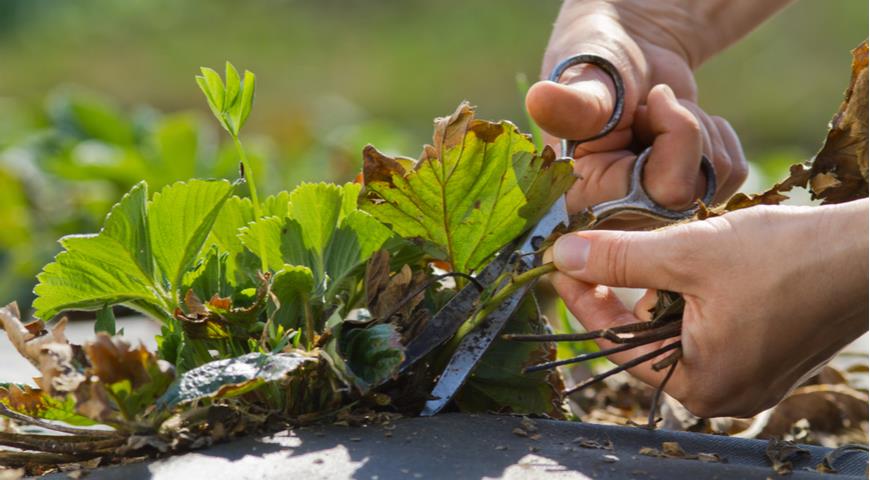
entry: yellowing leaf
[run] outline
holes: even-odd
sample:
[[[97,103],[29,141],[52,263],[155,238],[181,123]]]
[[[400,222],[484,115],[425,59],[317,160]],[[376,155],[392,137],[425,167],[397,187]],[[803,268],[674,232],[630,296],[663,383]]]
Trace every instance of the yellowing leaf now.
[[[436,119],[433,145],[426,145],[422,155],[416,163],[409,159],[388,157],[369,145],[364,152],[365,193],[360,206],[405,238],[422,238],[435,248],[437,258],[449,262],[454,271],[469,272],[479,269],[498,249],[530,227],[547,211],[552,203],[570,187],[574,180],[571,163],[556,161],[553,152],[548,146],[539,154],[529,138],[508,121],[496,123],[475,119],[473,107],[464,102],[450,117]]]

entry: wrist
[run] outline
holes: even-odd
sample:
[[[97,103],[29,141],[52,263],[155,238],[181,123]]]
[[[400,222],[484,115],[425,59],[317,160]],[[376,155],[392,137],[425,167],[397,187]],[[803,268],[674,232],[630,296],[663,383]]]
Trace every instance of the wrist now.
[[[867,330],[868,300],[868,199],[866,198],[841,204],[816,207],[820,212],[820,219],[817,223],[818,235],[824,235],[824,239],[817,248],[820,252],[824,249],[830,252],[830,261],[833,267],[830,271],[831,279],[841,286],[842,290],[834,302],[842,304],[843,314],[854,317],[859,334]]]
[[[569,0],[564,5],[559,17],[568,21],[576,21],[587,15],[601,14],[611,16],[633,37],[670,51],[681,56],[693,70],[706,60],[740,39],[770,16],[793,0],[767,0],[760,2],[733,2],[729,0],[710,0],[706,1],[688,0]]]

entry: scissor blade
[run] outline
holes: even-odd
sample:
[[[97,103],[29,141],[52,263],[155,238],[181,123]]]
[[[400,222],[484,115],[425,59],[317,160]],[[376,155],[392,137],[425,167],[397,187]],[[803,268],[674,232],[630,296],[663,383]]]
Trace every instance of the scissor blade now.
[[[398,371],[402,372],[452,337],[473,310],[480,294],[476,284],[469,283],[454,296],[429,320],[422,331],[406,346],[405,358]],[[511,253],[505,247],[500,253],[498,257],[487,265],[481,273],[476,276],[476,281],[485,286],[491,284],[503,271],[507,263],[506,257]]]
[[[559,225],[569,225],[570,219],[567,210],[567,204],[563,194],[555,202],[545,216],[541,219],[530,232],[519,250],[524,254],[533,252],[537,249],[535,245],[537,239],[545,240]]]
[[[425,416],[431,416],[436,414],[451,401],[455,394],[465,382],[468,376],[505,325],[518,306],[524,295],[532,286],[534,282],[530,282],[522,287],[485,320],[482,325],[464,337],[431,393],[432,400],[427,401],[420,415]]]
[[[435,386],[431,393],[432,400],[427,401],[420,416],[431,416],[436,414],[447,405],[459,389],[515,311],[524,296],[533,286],[535,282],[533,281],[522,286],[506,300],[475,329],[463,339]],[[564,196],[561,196],[525,239],[520,253],[530,253],[534,251],[535,237],[546,238],[560,224],[567,224],[568,218]],[[526,269],[533,266],[535,260],[527,256],[521,256],[519,260]]]

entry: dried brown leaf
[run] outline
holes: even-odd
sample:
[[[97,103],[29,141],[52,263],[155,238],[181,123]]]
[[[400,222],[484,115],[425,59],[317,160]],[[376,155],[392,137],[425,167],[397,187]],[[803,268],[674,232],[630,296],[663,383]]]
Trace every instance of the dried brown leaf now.
[[[829,132],[822,148],[813,159],[811,184],[814,197],[823,199],[823,203],[839,203],[867,196],[868,192],[868,125],[867,121],[868,101],[868,48],[866,41],[853,50],[851,81],[838,111],[832,119]]]
[[[64,332],[67,321],[65,317],[56,323],[50,330],[46,330],[43,322],[38,320],[25,325],[21,320],[17,302],[13,302],[0,309],[0,325],[6,332],[8,338],[21,355],[38,368],[40,364],[43,346],[53,343],[69,344]]]
[[[196,339],[223,339],[234,338],[247,339],[251,337],[249,328],[257,319],[259,313],[265,305],[270,293],[270,283],[267,277],[261,277],[255,300],[251,305],[242,307],[234,307],[231,298],[214,295],[204,304],[191,289],[184,296],[184,309],[176,308],[174,315],[181,325],[187,335]]]
[[[765,436],[773,436],[780,437],[788,434],[797,422],[804,419],[808,422],[813,432],[819,432],[838,434],[850,429],[860,428],[861,422],[866,422],[867,412],[870,405],[867,394],[853,389],[843,384],[820,384],[801,387],[793,391],[774,408],[761,434]]]
[[[521,428],[525,429],[528,432],[537,432],[538,428],[535,422],[531,418],[527,417],[523,417],[521,421]]]
[[[151,380],[146,368],[149,360],[156,361],[151,353],[142,345],[134,349],[129,343],[119,338],[113,338],[101,332],[93,342],[88,343],[84,348],[87,356],[91,362],[91,372],[99,377],[100,381],[111,384],[130,379],[133,389],[138,388]]]
[[[688,456],[686,452],[681,447],[678,442],[662,442],[662,452],[665,456],[675,458],[685,458]]]
[[[46,409],[44,392],[38,389],[34,389],[29,386],[20,387],[14,384],[10,384],[7,388],[0,387],[0,402],[8,406],[16,411],[30,416],[37,417]]]
[[[613,450],[614,448],[613,444],[610,440],[600,441],[595,439],[591,439],[583,437],[578,437],[571,441],[581,447],[581,448],[594,449]]]
[[[868,100],[868,49],[866,41],[852,51],[853,58],[850,84],[844,95],[844,99],[832,120],[824,145],[814,158],[805,164],[791,165],[788,177],[763,193],[750,195],[737,193],[723,205],[713,208],[701,207],[697,218],[703,219],[721,215],[727,212],[758,205],[777,205],[788,198],[784,193],[796,187],[808,188],[814,199],[822,199],[824,204],[839,203],[868,196],[868,126],[867,122]]]
[[[771,438],[766,449],[766,455],[776,473],[780,475],[785,475],[791,473],[793,469],[793,465],[791,460],[803,456],[809,455],[809,451],[790,441],[779,440]]]
[[[390,256],[389,251],[384,249],[377,252],[369,259],[366,265],[365,284],[367,303],[370,312],[374,312],[377,299],[380,293],[386,286],[390,279]]]

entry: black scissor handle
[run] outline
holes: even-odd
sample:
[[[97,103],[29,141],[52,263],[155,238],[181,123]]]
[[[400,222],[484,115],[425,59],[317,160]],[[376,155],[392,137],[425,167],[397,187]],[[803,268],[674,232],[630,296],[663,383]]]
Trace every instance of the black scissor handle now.
[[[589,207],[598,222],[615,214],[626,212],[632,212],[656,219],[668,221],[676,221],[691,217],[696,211],[698,207],[691,207],[685,210],[672,210],[662,206],[650,198],[643,186],[643,172],[653,147],[648,147],[636,159],[631,173],[629,191],[628,195],[620,199],[605,202]],[[702,154],[701,161],[701,168],[706,177],[705,193],[701,201],[706,205],[710,206],[716,191],[716,179],[715,170],[711,162],[706,156]]]
[[[571,67],[583,64],[590,64],[601,68],[609,77],[614,85],[616,101],[610,118],[600,132],[588,138],[577,140],[569,140],[565,139],[561,140],[562,157],[572,158],[575,148],[580,144],[601,138],[614,130],[621,119],[624,110],[625,94],[624,83],[620,74],[615,66],[608,60],[597,55],[584,53],[574,55],[564,60],[554,67],[548,79],[558,83],[563,73]]]

